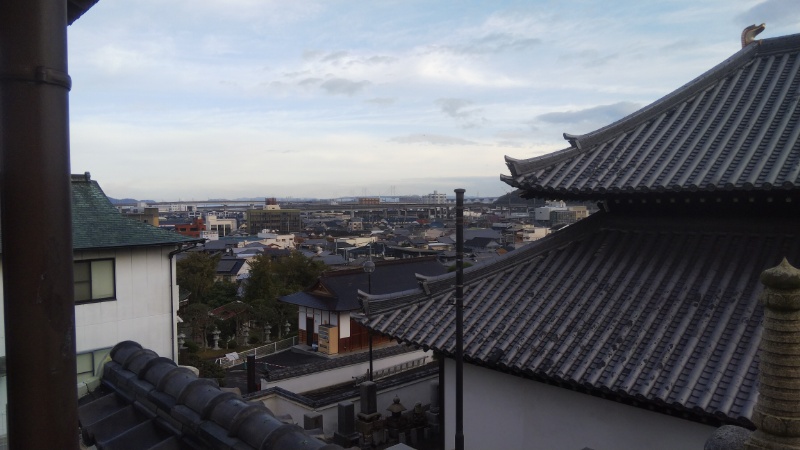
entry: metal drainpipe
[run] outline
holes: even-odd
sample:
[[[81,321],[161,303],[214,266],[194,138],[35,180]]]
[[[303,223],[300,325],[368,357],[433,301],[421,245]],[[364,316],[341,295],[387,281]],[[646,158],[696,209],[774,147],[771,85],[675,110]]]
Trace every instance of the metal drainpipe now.
[[[0,2],[0,188],[2,224],[4,299],[7,376],[7,424],[9,448],[78,449],[75,324],[69,147],[68,97],[71,81],[67,73],[67,2],[47,0],[7,1]]]
[[[171,347],[172,359],[177,365],[178,361],[178,356],[176,352],[176,344],[177,324],[175,318],[175,308],[173,282],[173,260],[174,256],[180,253],[196,248],[198,244],[196,243],[184,248],[182,244],[180,244],[178,249],[168,253],[170,270],[170,296],[172,320],[170,333],[171,335]],[[178,285],[176,281],[174,285]]]
[[[456,197],[456,290],[455,292],[456,326],[456,425],[455,446],[456,450],[464,450],[463,400],[463,289],[464,279],[463,274],[464,234],[464,220],[463,222],[464,199],[465,189],[455,189]]]

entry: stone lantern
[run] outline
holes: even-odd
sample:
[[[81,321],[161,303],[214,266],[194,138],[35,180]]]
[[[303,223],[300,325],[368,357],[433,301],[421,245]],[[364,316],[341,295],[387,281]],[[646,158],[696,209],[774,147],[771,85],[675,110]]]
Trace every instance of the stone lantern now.
[[[284,325],[285,331],[285,333],[288,337],[288,333],[289,335],[291,325],[289,324],[288,319]]]
[[[214,345],[213,349],[215,350],[219,350],[220,349],[218,344],[220,339],[220,333],[221,333],[219,329],[215,327],[215,328],[212,333],[213,337]]]
[[[177,337],[178,339],[179,349],[184,350],[182,349],[186,349],[185,345],[185,337],[186,337],[184,333],[180,333]]]
[[[386,420],[386,426],[390,437],[394,439],[399,439],[399,433],[404,427],[402,413],[406,408],[401,404],[398,396],[395,396],[391,405],[387,409],[391,414]]]
[[[266,322],[263,327],[264,331],[264,342],[266,343],[270,343],[271,341],[270,336],[272,327],[269,322]]]

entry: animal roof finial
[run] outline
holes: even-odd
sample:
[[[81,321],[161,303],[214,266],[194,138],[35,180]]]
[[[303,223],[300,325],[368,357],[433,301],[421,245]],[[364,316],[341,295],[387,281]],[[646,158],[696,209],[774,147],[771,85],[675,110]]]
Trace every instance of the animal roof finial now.
[[[749,26],[744,29],[741,35],[741,39],[742,49],[748,45],[754,41],[756,36],[762,32],[765,28],[765,24],[763,23],[759,25],[754,24]]]

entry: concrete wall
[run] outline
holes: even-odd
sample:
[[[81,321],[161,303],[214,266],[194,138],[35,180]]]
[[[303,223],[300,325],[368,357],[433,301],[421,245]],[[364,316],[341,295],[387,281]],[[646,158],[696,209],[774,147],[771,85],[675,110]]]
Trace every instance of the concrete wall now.
[[[470,365],[464,363],[464,429],[466,449],[482,450],[492,448],[521,449],[574,450],[588,447],[594,450],[685,449],[702,449],[715,428],[561,388]],[[448,359],[445,363],[445,426],[446,448],[454,448],[455,422],[455,361]]]
[[[305,392],[333,385],[344,383],[354,382],[354,377],[363,376],[367,372],[369,365],[368,361],[360,363],[298,377],[270,382],[266,382],[262,379],[261,389],[265,389],[271,387],[280,387],[289,391],[297,393]],[[386,358],[373,360],[373,370],[376,371],[419,358],[427,356],[426,362],[430,362],[432,357],[432,352],[426,352],[419,350],[417,351],[391,356]]]
[[[295,422],[302,427],[304,414],[312,412],[323,414],[323,430],[326,436],[332,436],[338,425],[338,416],[337,403],[327,405],[314,409],[297,402],[275,394],[271,394],[263,397],[252,399],[263,402],[275,415],[290,414]],[[430,386],[431,382],[438,380],[438,376],[433,376],[386,390],[379,390],[377,397],[378,412],[382,413],[386,418],[389,414],[386,408],[392,404],[395,394],[399,397],[403,405],[410,410],[418,402],[425,404],[430,404]],[[352,401],[355,405],[355,413],[360,412],[360,400],[357,396],[344,401]]]
[[[174,340],[176,325],[177,298],[171,299],[175,276],[174,263],[168,256],[173,247],[149,247],[145,248],[126,248],[114,250],[86,251],[75,252],[75,260],[114,258],[115,266],[116,300],[76,305],[76,349],[78,353],[112,346],[123,340],[133,340],[167,358],[173,358],[175,345]]]

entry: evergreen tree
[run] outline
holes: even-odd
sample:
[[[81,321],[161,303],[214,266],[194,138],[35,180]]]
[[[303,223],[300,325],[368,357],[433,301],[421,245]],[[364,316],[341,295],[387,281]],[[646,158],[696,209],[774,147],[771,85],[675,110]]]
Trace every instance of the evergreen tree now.
[[[284,325],[287,321],[292,326],[296,326],[297,306],[279,302],[278,298],[310,287],[326,268],[323,263],[309,259],[298,252],[293,252],[290,256],[277,260],[273,260],[267,255],[258,255],[250,264],[250,275],[245,284],[244,299],[253,308],[252,313],[254,318],[262,323],[269,322],[280,338],[284,330]]]
[[[177,271],[176,276],[178,285],[191,292],[190,302],[205,303],[208,294],[214,284],[214,280],[220,256],[212,256],[202,252],[193,252],[187,254],[184,258],[177,262]]]

